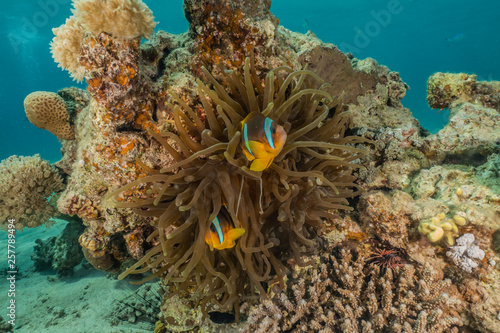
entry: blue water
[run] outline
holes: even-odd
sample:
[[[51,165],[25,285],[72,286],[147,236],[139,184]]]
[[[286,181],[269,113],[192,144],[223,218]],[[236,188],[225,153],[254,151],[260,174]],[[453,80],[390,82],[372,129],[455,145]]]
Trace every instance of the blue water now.
[[[394,71],[398,71],[405,82],[411,87],[403,101],[423,126],[432,132],[436,132],[447,123],[447,113],[429,109],[426,102],[426,80],[433,73],[439,71],[475,73],[481,80],[500,80],[500,66],[498,59],[500,52],[500,2],[493,0],[472,1],[458,0],[431,1],[427,0],[313,0],[305,2],[296,0],[274,0],[271,9],[282,25],[294,31],[305,32],[310,28],[322,41],[334,43],[344,51],[349,51],[359,58],[371,57]],[[60,159],[60,144],[53,135],[32,125],[25,117],[23,105],[24,96],[35,90],[56,91],[64,87],[77,85],[53,62],[49,49],[49,43],[53,36],[51,29],[60,25],[69,17],[71,4],[69,0],[3,1],[0,16],[0,32],[2,47],[0,62],[3,66],[0,78],[0,111],[2,118],[0,134],[0,160],[12,155],[32,155],[38,153],[44,158],[54,162]],[[181,33],[187,30],[187,23],[183,16],[181,0],[145,0],[159,22],[158,28],[173,33]],[[57,4],[49,7],[43,5],[48,3]]]

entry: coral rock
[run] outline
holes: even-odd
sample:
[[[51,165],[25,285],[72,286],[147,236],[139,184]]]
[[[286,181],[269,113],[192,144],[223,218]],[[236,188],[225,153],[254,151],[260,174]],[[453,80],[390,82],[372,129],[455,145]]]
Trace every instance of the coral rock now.
[[[437,109],[449,108],[456,104],[467,102],[476,103],[485,107],[499,109],[500,107],[500,81],[487,81],[489,82],[477,81],[477,75],[470,75],[463,73],[456,74],[450,73],[435,73],[427,80],[427,99],[430,106]]]
[[[52,268],[57,271],[57,275],[60,276],[68,275],[72,273],[74,267],[80,263],[83,258],[82,250],[78,242],[78,239],[84,228],[79,219],[68,223],[60,235],[56,237],[52,237],[44,241],[37,238],[32,259],[35,263],[35,269],[40,271],[51,267]]]
[[[360,220],[366,227],[371,228],[383,239],[388,241],[394,246],[405,247],[408,240],[408,235],[407,228],[411,223],[411,215],[414,208],[414,202],[410,195],[400,191],[396,191],[389,196],[379,191],[362,194],[358,208],[360,215]]]

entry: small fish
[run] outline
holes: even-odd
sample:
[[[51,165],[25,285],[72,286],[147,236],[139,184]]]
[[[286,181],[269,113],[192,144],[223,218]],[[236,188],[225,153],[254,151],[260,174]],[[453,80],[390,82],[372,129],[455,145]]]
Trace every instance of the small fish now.
[[[242,122],[242,138],[241,147],[247,159],[252,162],[250,166],[250,170],[255,171],[262,171],[269,167],[275,158],[281,151],[286,141],[287,135],[283,127],[279,125],[271,119],[263,115],[259,112],[251,112]]]
[[[459,42],[464,38],[464,34],[462,33],[457,33],[457,34],[450,38],[446,38],[446,41],[449,42]]]
[[[311,30],[310,28],[310,24],[308,20],[306,18],[305,20],[304,18],[303,23],[302,25],[305,32],[306,33]]]
[[[219,213],[210,224],[210,227],[205,236],[205,240],[208,245],[213,249],[214,248],[218,250],[228,249],[235,246],[235,240],[242,236],[245,232],[245,229],[241,228],[235,228],[232,222],[232,218],[226,208],[222,207]]]

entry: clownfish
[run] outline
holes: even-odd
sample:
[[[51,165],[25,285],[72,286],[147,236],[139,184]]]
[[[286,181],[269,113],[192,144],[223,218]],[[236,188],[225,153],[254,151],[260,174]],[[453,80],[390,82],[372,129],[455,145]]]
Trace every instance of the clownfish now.
[[[242,128],[242,138],[241,147],[247,159],[252,162],[250,166],[250,170],[255,171],[262,171],[269,167],[275,158],[281,151],[286,141],[287,135],[283,127],[279,125],[271,119],[263,115],[259,112],[252,112],[241,122]]]
[[[245,232],[245,229],[241,228],[235,228],[232,222],[231,216],[227,210],[222,206],[219,213],[212,221],[209,228],[206,233],[205,238],[206,243],[212,248],[220,250],[231,248],[235,246],[235,240],[242,236]]]

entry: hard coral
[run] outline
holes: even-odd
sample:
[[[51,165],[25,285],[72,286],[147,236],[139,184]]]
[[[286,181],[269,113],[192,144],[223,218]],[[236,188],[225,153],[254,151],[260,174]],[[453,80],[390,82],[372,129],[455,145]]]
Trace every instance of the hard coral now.
[[[58,170],[47,161],[41,159],[39,155],[29,157],[12,156],[0,162],[0,222],[7,223],[9,219],[15,219],[14,226],[21,231],[24,227],[32,228],[46,223],[52,217],[58,215],[58,211],[51,204],[54,197],[54,193],[58,193],[64,189],[63,180],[59,174]]]
[[[475,244],[475,239],[474,234],[468,233],[463,235],[456,240],[456,246],[452,246],[446,254],[455,264],[463,270],[470,273],[479,266],[476,260],[482,260],[485,256],[485,252],[476,245]]]
[[[392,269],[387,269],[382,275],[380,266],[365,264],[365,260],[356,252],[342,249],[330,255],[321,256],[319,266],[300,270],[289,277],[285,291],[275,294],[270,301],[264,301],[262,305],[250,310],[247,324],[243,332],[363,332],[458,332],[457,327],[464,325],[459,314],[466,306],[454,284],[448,279],[443,279],[442,272],[435,271],[428,264],[422,268],[416,268],[409,264]]]
[[[198,80],[198,90],[205,113],[203,121],[198,114],[171,90],[170,95],[177,105],[169,104],[174,116],[175,132],[151,133],[178,162],[158,171],[143,165],[151,175],[137,180],[109,194],[105,200],[112,206],[135,209],[138,214],[160,217],[156,223],[157,229],[148,239],[159,238],[160,244],[152,248],[146,256],[120,276],[156,269],[152,276],[164,276],[174,295],[186,291],[196,291],[195,296],[200,299],[204,313],[214,302],[222,309],[238,309],[240,298],[257,294],[264,295],[267,284],[276,278],[282,285],[286,268],[281,261],[292,254],[298,264],[304,264],[303,255],[312,251],[316,245],[316,234],[323,230],[323,218],[333,218],[337,209],[348,209],[346,198],[357,195],[351,172],[360,151],[348,144],[364,141],[358,137],[343,137],[350,119],[329,91],[328,86],[312,72],[281,67],[271,71],[262,79],[257,75],[252,61],[247,58],[242,73],[223,70],[225,82],[221,84],[205,69],[205,74],[213,85],[213,91]],[[285,128],[288,135],[286,145],[268,168],[262,172],[250,171],[248,161],[240,148],[241,136],[241,121],[252,111],[260,112]],[[205,242],[205,234],[224,204],[238,229],[243,227],[246,231],[231,250],[213,251]],[[134,188],[147,188],[146,196],[131,201],[121,196]]]
[[[79,219],[70,219],[70,221],[59,236],[55,237],[51,237],[46,240],[38,239],[35,242],[34,250],[31,258],[35,265],[36,271],[42,271],[52,267],[56,271],[58,276],[71,275],[73,272],[73,268],[79,264],[83,258],[82,250],[78,242],[78,237],[83,231],[84,227]]]
[[[24,106],[26,114],[31,123],[40,128],[45,129],[55,135],[60,139],[71,140],[75,138],[74,132],[69,120],[69,116],[65,102],[58,94],[51,92],[38,91],[29,94],[24,101]]]

